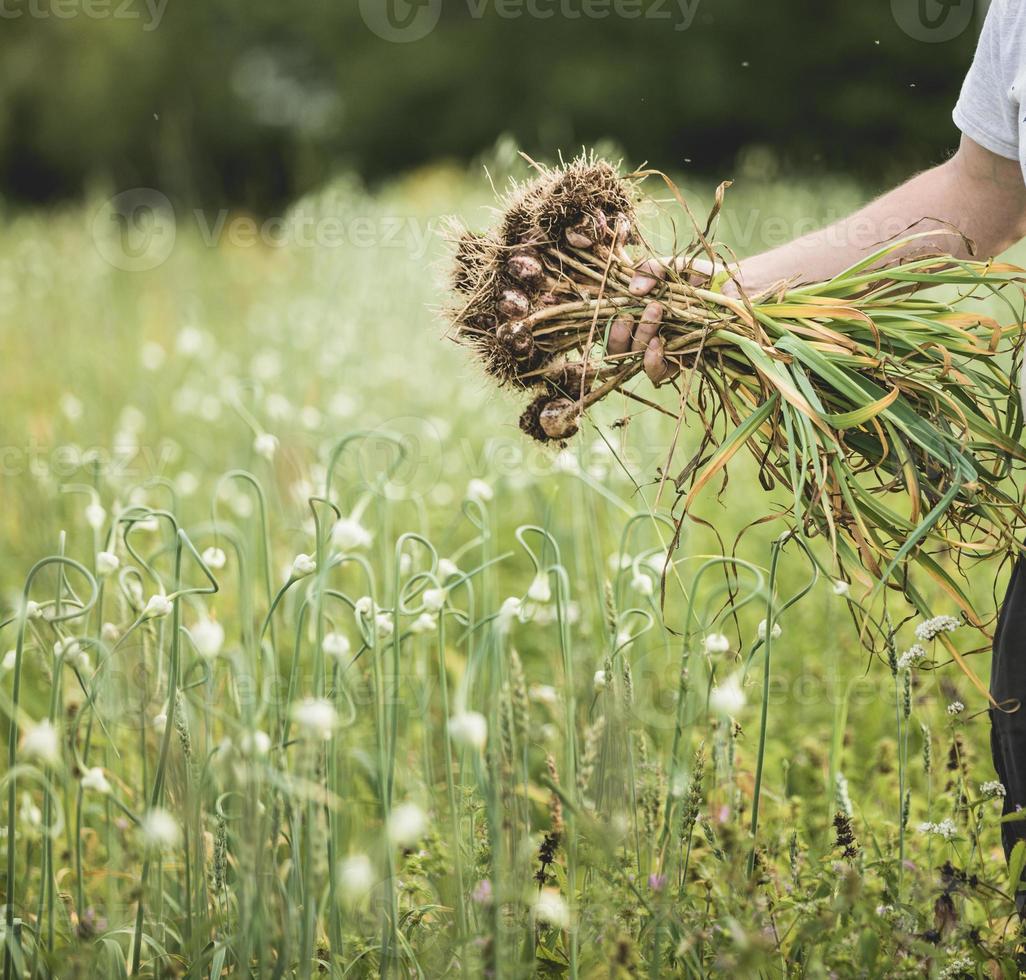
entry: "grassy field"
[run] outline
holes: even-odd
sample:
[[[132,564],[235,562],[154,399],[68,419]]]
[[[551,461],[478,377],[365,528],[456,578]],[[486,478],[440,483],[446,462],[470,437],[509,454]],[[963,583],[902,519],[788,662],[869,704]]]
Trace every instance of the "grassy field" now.
[[[533,446],[517,430],[515,398],[496,396],[456,346],[440,339],[438,218],[453,211],[482,227],[492,195],[485,179],[438,167],[370,195],[344,179],[263,228],[244,215],[179,214],[118,225],[102,204],[45,215],[10,215],[0,234],[0,336],[7,366],[0,426],[0,638],[5,736],[6,980],[13,976],[635,976],[1012,976],[1015,931],[988,745],[987,705],[954,665],[900,672],[862,650],[842,594],[791,545],[784,545],[771,583],[771,553],[783,524],[749,525],[773,509],[749,461],[738,459],[720,499],[708,494],[669,560],[664,604],[659,583],[672,533],[671,497],[657,485],[673,424],[629,401],[606,406],[566,451]],[[848,211],[863,195],[852,185],[786,186],[751,177],[732,189],[720,232],[744,255]],[[981,610],[992,610],[1004,575],[986,566],[973,579]],[[892,601],[896,656],[916,641],[909,609]],[[762,644],[759,624],[797,593],[770,639]],[[965,626],[953,635],[963,653],[987,646]],[[698,213],[711,203],[711,187],[685,185]],[[986,676],[986,655],[969,659]]]

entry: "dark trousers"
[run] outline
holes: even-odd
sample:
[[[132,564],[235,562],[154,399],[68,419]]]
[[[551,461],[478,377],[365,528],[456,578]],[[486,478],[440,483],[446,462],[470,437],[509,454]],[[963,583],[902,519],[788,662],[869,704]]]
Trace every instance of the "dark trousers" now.
[[[994,766],[1005,789],[1004,813],[1012,813],[1019,807],[1026,809],[1026,571],[1021,556],[1013,568],[994,636],[991,682],[991,694],[998,704],[1008,701],[1021,702],[1019,710],[1011,712],[991,708],[991,742]],[[1018,840],[1026,838],[1026,820],[1002,824],[1002,842],[1007,857]],[[1026,892],[1018,892],[1016,902],[1021,914],[1026,903]]]

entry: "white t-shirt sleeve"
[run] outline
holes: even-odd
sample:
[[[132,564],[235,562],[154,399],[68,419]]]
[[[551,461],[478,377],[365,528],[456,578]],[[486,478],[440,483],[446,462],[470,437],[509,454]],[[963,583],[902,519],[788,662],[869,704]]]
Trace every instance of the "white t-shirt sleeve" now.
[[[954,122],[961,132],[985,148],[1003,157],[1019,159],[1019,128],[1017,116],[1018,104],[1011,99],[1009,90],[1014,80],[1017,68],[1005,49],[1005,42],[1012,40],[1008,33],[1013,18],[1009,16],[1011,0],[994,0],[986,17],[972,65],[964,81],[959,98],[952,113]]]

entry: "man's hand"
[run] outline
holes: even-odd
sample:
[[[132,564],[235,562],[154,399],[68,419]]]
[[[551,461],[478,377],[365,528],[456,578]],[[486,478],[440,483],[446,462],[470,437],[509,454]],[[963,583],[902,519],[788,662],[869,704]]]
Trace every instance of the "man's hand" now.
[[[610,326],[607,348],[610,353],[616,355],[632,352],[643,352],[643,361],[645,372],[653,383],[659,385],[677,371],[667,363],[664,353],[664,342],[658,334],[662,319],[663,307],[659,302],[650,302],[646,306],[639,322],[635,325],[634,316],[627,314],[617,317]]]
[[[888,263],[908,259],[927,249],[948,249],[955,257],[970,258],[970,240],[976,244],[975,255],[994,256],[1026,235],[1026,187],[1018,161],[996,155],[963,135],[958,152],[949,160],[920,174],[845,219],[734,266],[723,292],[736,295],[739,280],[749,296],[783,283],[825,281],[878,250],[884,244],[917,232],[932,231],[938,234],[906,245],[887,256]],[[608,349],[612,355],[644,350],[644,368],[650,379],[658,386],[678,371],[671,354],[667,360],[658,330],[662,314],[661,304],[650,303],[636,328],[630,317],[620,318],[610,330]],[[651,260],[638,267],[629,289],[637,297],[647,296],[665,277],[672,261],[679,274],[713,277],[713,265],[705,259],[695,259],[683,270],[680,260]]]
[[[665,356],[665,344],[659,333],[663,312],[662,303],[650,302],[646,307],[639,322],[635,325],[634,317],[628,314],[618,317],[610,327],[607,347],[609,354],[620,355],[630,352],[643,352],[643,365],[648,378],[657,386],[679,373],[680,365]],[[665,278],[671,265],[679,275],[683,269],[683,259],[650,259],[638,267],[629,287],[631,294],[640,297],[646,296]],[[689,278],[700,280],[713,277],[713,266],[708,260],[700,259],[692,262],[688,269]]]

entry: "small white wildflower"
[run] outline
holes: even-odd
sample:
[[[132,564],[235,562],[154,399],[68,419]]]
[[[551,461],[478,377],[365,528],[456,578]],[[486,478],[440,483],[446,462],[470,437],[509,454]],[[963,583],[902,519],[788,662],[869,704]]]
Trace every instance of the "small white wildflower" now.
[[[844,580],[836,580],[833,584],[833,591],[836,596],[845,597],[850,594],[850,583]]]
[[[154,716],[153,721],[153,727],[156,733],[163,735],[166,730],[167,720],[167,712],[161,711]]]
[[[357,520],[351,517],[341,519],[336,522],[332,530],[332,539],[335,546],[343,552],[347,552],[368,547],[372,540],[372,534]]]
[[[444,608],[447,598],[447,590],[443,588],[429,588],[424,591],[422,598],[424,609],[430,612],[437,612]]]
[[[103,526],[107,515],[102,505],[95,501],[85,507],[84,513],[85,519],[88,525],[95,530],[100,530]]]
[[[309,736],[327,741],[330,738],[338,723],[337,713],[331,702],[325,699],[309,697],[293,705],[291,712],[292,718],[300,728],[304,729]]]
[[[176,475],[174,481],[175,487],[178,493],[184,497],[189,497],[195,494],[199,487],[199,479],[195,474],[190,471],[182,471]]]
[[[278,448],[279,440],[272,433],[262,432],[255,437],[253,445],[253,450],[260,456],[269,461],[273,460],[275,454]]]
[[[181,830],[179,824],[169,812],[160,808],[153,808],[143,816],[140,827],[145,843],[150,847],[156,850],[169,850],[177,847],[181,839]]]
[[[70,392],[66,392],[60,396],[59,404],[60,410],[67,420],[73,422],[77,421],[82,418],[83,410],[83,405],[80,399]]]
[[[730,643],[728,638],[724,635],[720,633],[711,633],[704,638],[704,648],[707,653],[712,654],[720,654],[728,652],[730,648]]]
[[[607,678],[605,670],[599,670],[595,672],[593,679],[593,690],[598,693],[606,689],[607,685]]]
[[[765,641],[767,632],[767,622],[764,618],[758,625],[758,638]],[[779,623],[774,622],[772,630],[772,638],[775,639],[780,637],[782,633],[782,630]]]
[[[374,602],[370,596],[364,596],[357,600],[354,606],[355,613],[362,618],[369,618],[374,614],[375,608]]]
[[[437,615],[425,612],[416,617],[410,625],[410,630],[415,634],[422,634],[434,632],[438,629]]]
[[[13,670],[16,664],[17,650],[11,649],[4,654],[2,661],[0,665],[5,672]]]
[[[27,619],[34,620],[43,618],[44,614],[43,607],[38,603],[32,600],[28,600],[25,604],[25,615]]]
[[[314,573],[317,567],[314,558],[304,553],[299,553],[293,560],[290,571],[290,578],[297,579],[305,577]]]
[[[391,613],[387,612],[379,612],[375,614],[375,628],[378,639],[386,639],[393,636],[395,629],[394,621]]]
[[[968,955],[963,954],[952,959],[937,975],[938,980],[958,980],[966,976],[971,976],[976,974],[976,965],[973,959]]]
[[[140,362],[143,368],[148,371],[156,371],[161,367],[164,362],[166,355],[164,348],[159,344],[152,341],[148,341],[141,346],[140,353]]]
[[[111,645],[117,642],[121,635],[119,629],[115,624],[108,621],[103,623],[101,627],[100,636],[104,643]]]
[[[350,903],[357,902],[367,896],[372,890],[376,882],[372,862],[368,856],[361,854],[349,856],[338,864],[337,879],[339,890],[345,900]]]
[[[988,798],[997,797],[1004,798],[1006,795],[1006,789],[1001,781],[997,780],[983,782],[980,786],[981,795]]]
[[[159,593],[151,596],[148,600],[145,606],[142,614],[144,619],[159,618],[170,614],[173,609],[173,603],[165,594]]]
[[[648,575],[639,572],[632,577],[630,586],[642,596],[651,596],[654,591],[654,586],[652,580]]]
[[[272,744],[270,736],[265,732],[261,730],[255,730],[251,732],[245,732],[240,739],[239,746],[243,754],[251,756],[265,756],[270,750]]]
[[[91,661],[85,648],[76,637],[66,637],[57,641],[54,646],[54,654],[56,658],[61,659],[70,666],[77,668],[81,673],[87,673],[91,671]]]
[[[896,663],[898,671],[904,671],[912,669],[920,663],[926,656],[926,650],[917,643],[901,654]]]
[[[535,602],[542,603],[548,603],[551,599],[551,589],[548,576],[545,572],[539,572],[535,577],[530,586],[527,593],[528,598]]]
[[[101,551],[97,553],[95,561],[97,573],[101,576],[112,574],[119,568],[120,561],[117,555],[109,551]]]
[[[523,603],[521,599],[515,596],[511,596],[506,598],[503,602],[497,617],[497,620],[500,626],[507,628],[511,625],[513,620],[521,616]]]
[[[918,826],[918,831],[923,834],[941,837],[943,839],[950,842],[958,835],[958,829],[954,822],[949,818],[938,823],[924,822]]]
[[[58,733],[49,720],[43,720],[27,729],[21,741],[20,750],[26,757],[37,760],[45,764],[52,764],[58,761],[60,754],[60,742]]]
[[[483,480],[476,478],[470,480],[467,486],[465,494],[467,499],[482,504],[490,502],[494,497],[494,492],[491,486]]]
[[[83,789],[93,791],[103,795],[111,793],[112,789],[110,784],[106,777],[103,769],[99,767],[93,767],[86,770],[81,777],[81,785]]]
[[[55,642],[53,649],[54,656],[58,659],[64,659],[73,662],[78,656],[81,651],[81,646],[77,637],[62,637]]]
[[[633,641],[633,636],[628,629],[623,629],[616,634],[616,645],[618,648],[626,645]]]
[[[742,710],[746,703],[746,698],[739,678],[735,673],[711,690],[709,701],[710,707],[714,712],[727,717],[734,716]]]
[[[439,581],[444,582],[451,577],[460,576],[460,571],[458,565],[448,558],[442,558],[438,560],[437,573]]]
[[[672,561],[669,555],[663,552],[656,552],[645,559],[646,565],[661,579],[665,572],[672,568]]]
[[[405,577],[409,575],[413,567],[413,561],[412,556],[408,553],[404,552],[400,555],[399,564],[399,572],[401,577]]]
[[[467,711],[453,716],[448,723],[448,731],[451,738],[456,744],[482,751],[486,744],[488,728],[486,719],[482,714],[472,711]]]
[[[325,653],[328,657],[340,663],[344,663],[350,653],[351,647],[348,637],[337,632],[330,632],[324,635],[322,645]]]
[[[529,688],[528,695],[531,700],[548,705],[554,705],[558,703],[558,693],[552,685],[534,684]]]
[[[210,617],[205,616],[196,622],[190,631],[191,636],[198,653],[205,658],[211,659],[217,656],[223,645],[225,638],[225,631],[222,625],[216,620]]]
[[[946,709],[948,716],[956,716],[960,714],[965,710],[965,706],[961,701],[955,700],[948,705]]]
[[[423,811],[416,805],[412,803],[403,803],[393,809],[388,822],[388,835],[394,844],[404,847],[411,847],[422,838],[427,829],[427,819]]]
[[[198,328],[194,326],[186,326],[179,331],[176,340],[176,348],[179,353],[187,357],[199,354],[206,344],[206,335]]]
[[[927,642],[933,639],[942,632],[954,632],[961,624],[957,618],[946,615],[940,615],[924,621],[917,626],[915,630],[916,638],[921,642]]]
[[[610,572],[614,575],[619,571],[625,570],[631,566],[633,562],[631,556],[618,553],[613,553],[608,556],[607,565]]]
[[[558,929],[567,929],[570,924],[569,910],[566,903],[556,889],[546,888],[539,893],[532,906],[532,913],[535,919]]]
[[[202,553],[202,560],[210,569],[216,571],[224,568],[227,561],[227,557],[225,551],[218,547],[211,546],[205,549]]]

